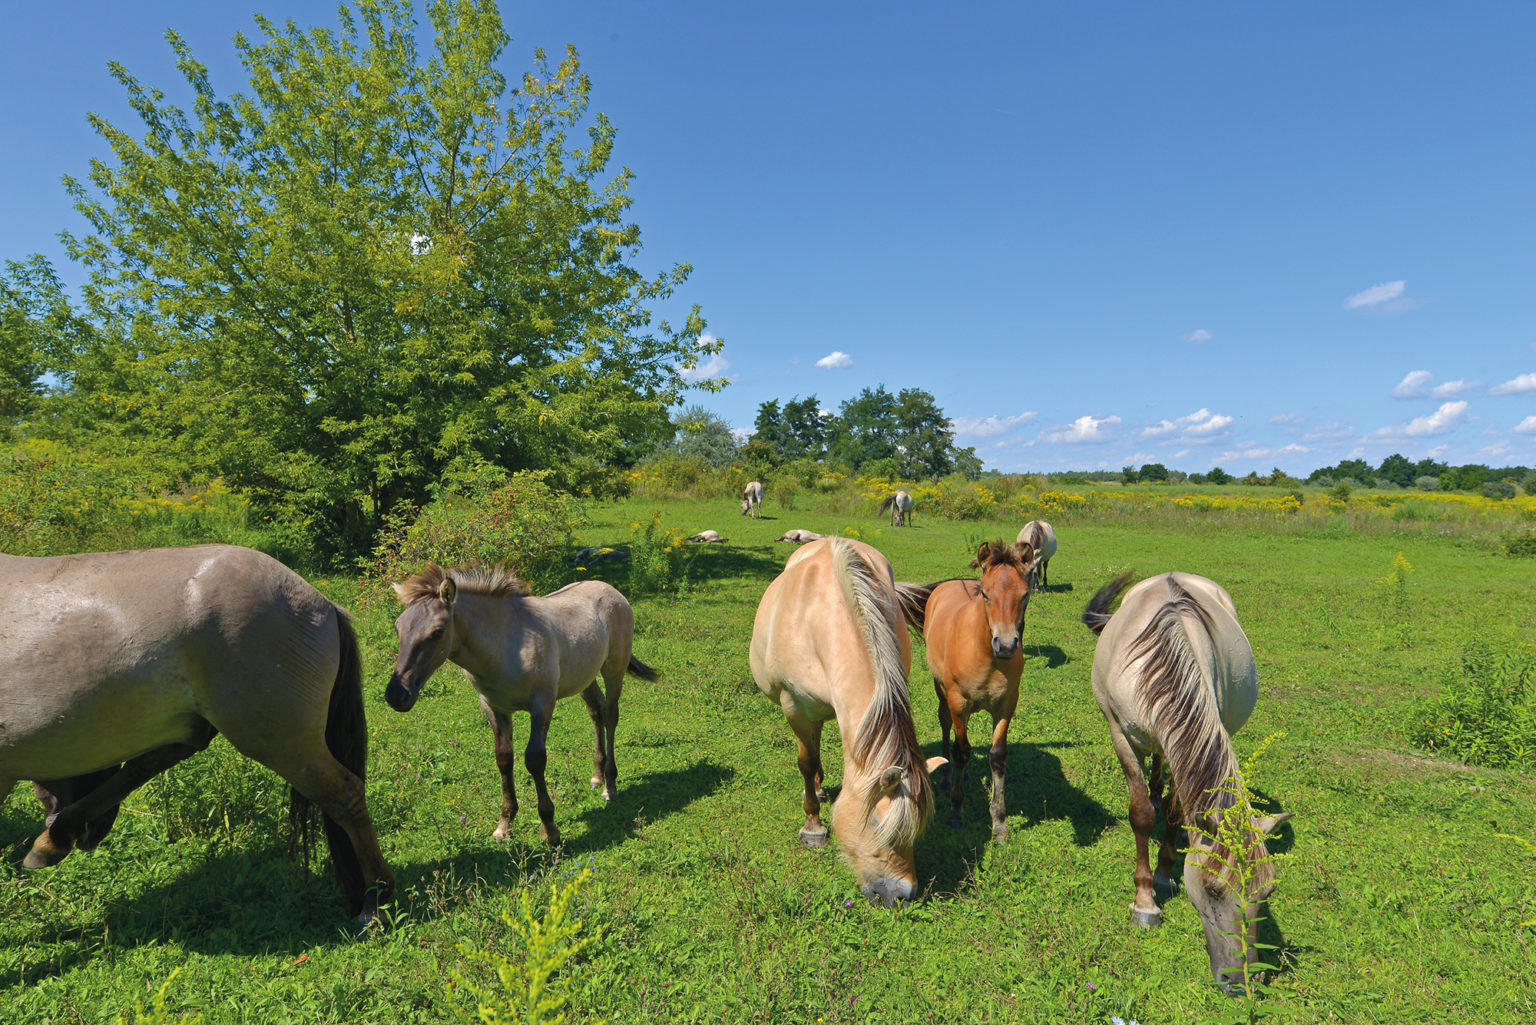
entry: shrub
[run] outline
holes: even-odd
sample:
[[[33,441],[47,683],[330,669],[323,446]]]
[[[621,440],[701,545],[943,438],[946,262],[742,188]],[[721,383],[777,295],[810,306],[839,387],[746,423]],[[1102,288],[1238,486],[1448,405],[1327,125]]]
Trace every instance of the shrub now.
[[[997,510],[997,500],[992,490],[978,482],[967,481],[958,475],[952,475],[943,479],[931,490],[933,506],[936,512],[950,519],[961,520],[982,519],[994,515]]]
[[[363,571],[364,603],[386,594],[388,583],[420,570],[430,561],[449,567],[474,563],[508,565],[540,594],[569,580],[570,571],[566,561],[576,528],[585,524],[585,514],[573,498],[548,486],[548,470],[515,473],[504,485],[484,495],[445,494],[422,510],[406,507],[391,514],[379,534],[374,554],[358,561]]]
[[[629,577],[627,593],[632,598],[642,594],[680,593],[686,586],[687,572],[695,553],[688,550],[681,531],[666,529],[661,526],[661,515],[658,511],[647,524],[634,524],[634,532],[629,540]]]
[[[1525,533],[1508,535],[1505,540],[1505,549],[1507,554],[1516,557],[1536,557],[1536,534]]]
[[[1414,486],[1417,490],[1431,492],[1440,490],[1440,480],[1438,476],[1426,475],[1415,478]]]
[[[1489,481],[1482,484],[1481,493],[1483,497],[1496,500],[1505,500],[1514,498],[1516,494],[1516,486],[1513,481],[1505,480]]]
[[[1448,753],[1465,762],[1499,768],[1506,767],[1528,770],[1536,759],[1536,697],[1532,685],[1536,677],[1536,661],[1529,650],[1515,650],[1483,642],[1467,646],[1459,662],[1447,670],[1439,695],[1420,704],[1410,716],[1408,731],[1410,742],[1423,749]]]

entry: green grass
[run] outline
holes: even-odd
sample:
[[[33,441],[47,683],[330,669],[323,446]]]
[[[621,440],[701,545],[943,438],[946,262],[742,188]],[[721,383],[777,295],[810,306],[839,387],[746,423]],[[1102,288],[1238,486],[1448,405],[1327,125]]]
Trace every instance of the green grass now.
[[[17,867],[42,818],[25,785],[0,810],[0,1021],[100,1022],[150,1000],[169,977],[166,1021],[198,1010],[208,1022],[437,1022],[454,1018],[447,979],[491,977],[475,951],[517,952],[504,916],[530,887],[537,907],[579,871],[591,869],[571,912],[603,936],[562,975],[577,1022],[1105,1022],[1114,1014],[1146,1024],[1243,1020],[1246,1011],[1211,985],[1198,918],[1187,899],[1176,896],[1159,931],[1131,929],[1133,847],[1124,782],[1088,686],[1094,638],[1077,619],[1090,595],[1120,570],[1185,570],[1213,577],[1232,592],[1261,669],[1261,702],[1235,744],[1242,757],[1279,731],[1251,783],[1269,811],[1296,811],[1273,849],[1287,852],[1265,934],[1283,964],[1260,1008],[1274,1022],[1533,1021],[1536,860],[1502,834],[1536,840],[1533,772],[1475,768],[1415,752],[1406,739],[1410,715],[1473,641],[1524,641],[1536,611],[1528,564],[1456,531],[1300,529],[1198,516],[1178,526],[1060,522],[1050,590],[1033,598],[1028,615],[1023,693],[1009,741],[1007,840],[991,844],[980,763],[972,766],[966,828],[951,831],[937,815],[916,849],[926,900],[894,912],[867,907],[833,846],[813,852],[798,845],[800,782],[789,728],[752,683],[745,654],[757,600],[792,548],[770,542],[788,527],[852,533],[887,553],[900,579],[921,582],[964,573],[977,541],[1015,534],[1020,521],[952,523],[919,516],[915,528],[893,530],[872,514],[787,512],[768,502],[770,519],[742,520],[731,497],[705,502],[636,501],[595,507],[579,544],[623,544],[658,511],[667,528],[719,530],[731,543],[689,549],[680,593],[637,598],[637,655],[664,673],[660,683],[626,680],[617,745],[621,796],[610,806],[589,789],[591,726],[579,701],[560,705],[551,728],[549,775],[565,849],[543,848],[526,773],[517,776],[524,803],[512,842],[491,841],[499,800],[489,732],[463,674],[445,668],[406,716],[388,709],[381,695],[395,652],[389,605],[358,608],[372,734],[369,804],[401,891],[392,932],[354,943],[337,889],[316,870],[307,880],[285,849],[284,787],[222,743],[134,797],[105,845],[41,873]],[[936,703],[919,642],[912,677],[919,737],[937,754]],[[354,582],[319,581],[339,602],[355,600]],[[837,782],[838,732],[828,729],[827,764]],[[622,562],[599,567],[624,587]],[[237,801],[223,813],[209,797],[226,793]],[[1399,551],[1413,572],[1393,571]]]

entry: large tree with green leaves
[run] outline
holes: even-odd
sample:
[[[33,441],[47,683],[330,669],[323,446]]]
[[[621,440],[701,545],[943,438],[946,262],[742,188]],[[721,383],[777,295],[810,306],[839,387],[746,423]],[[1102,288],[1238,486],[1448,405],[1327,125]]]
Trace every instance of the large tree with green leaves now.
[[[570,478],[604,461],[627,459],[672,431],[667,414],[686,386],[677,372],[720,350],[695,307],[676,330],[652,313],[690,273],[682,263],[648,278],[633,266],[640,230],[626,220],[631,172],[606,175],[615,131],[603,115],[588,115],[589,84],[572,49],[553,66],[538,52],[534,67],[511,87],[499,68],[508,37],[493,0],[439,0],[426,6],[433,38],[429,57],[419,54],[410,0],[361,0],[335,30],[256,20],[260,38],[235,37],[251,91],[222,98],[179,35],[167,34],[192,100],[186,110],[112,64],[143,127],[140,135],[93,116],[114,157],[93,163],[88,181],[67,182],[93,231],[67,243],[94,270],[87,295],[104,323],[99,351],[77,353],[71,385],[86,406],[131,411],[144,436],[226,476],[255,499],[312,521],[342,549],[361,545],[379,516],[402,500],[421,500],[434,480],[487,463],[506,469],[549,467]]]

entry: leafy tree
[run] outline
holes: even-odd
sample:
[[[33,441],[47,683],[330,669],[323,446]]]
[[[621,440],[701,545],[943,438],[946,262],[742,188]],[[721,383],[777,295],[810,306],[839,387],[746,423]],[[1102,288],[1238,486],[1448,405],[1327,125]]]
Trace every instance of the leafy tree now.
[[[802,400],[795,399],[786,403],[783,408],[783,426],[786,438],[783,447],[786,460],[808,459],[820,459],[825,455],[829,428],[826,418],[822,416],[819,402],[814,394]]]
[[[1395,453],[1384,459],[1376,471],[1376,476],[1390,481],[1400,487],[1410,487],[1417,475],[1415,464],[1402,455]]]
[[[71,307],[51,264],[38,254],[24,262],[6,261],[4,275],[0,277],[0,437],[5,437],[20,419],[38,413],[40,397],[45,393],[44,374],[58,371],[66,353],[89,334],[89,327]]]
[[[697,404],[692,404],[673,417],[676,435],[670,446],[671,453],[679,456],[700,458],[717,468],[729,466],[737,456],[738,450],[730,425],[724,418]]]
[[[949,419],[937,405],[934,396],[922,389],[909,388],[901,391],[896,398],[894,413],[895,423],[894,439],[901,467],[901,475],[907,479],[937,479],[953,472],[955,468],[953,434]]]
[[[1205,476],[1206,481],[1218,485],[1224,485],[1232,481],[1232,476],[1218,466],[1212,468]]]
[[[1142,465],[1137,475],[1140,480],[1146,482],[1167,482],[1169,478],[1169,472],[1166,466],[1160,463],[1150,463]]]
[[[771,447],[780,459],[789,442],[788,430],[783,412],[777,399],[763,401],[759,406],[754,423],[753,443]]]
[[[1135,484],[1139,482],[1139,474],[1135,467],[1131,466],[1126,466],[1122,468],[1120,475],[1120,481],[1125,484]]]
[[[832,454],[856,471],[874,460],[896,458],[895,429],[896,398],[881,385],[873,391],[866,387],[856,396],[841,403],[830,447]]]
[[[135,409],[147,436],[224,475],[259,503],[313,523],[315,539],[359,550],[383,514],[401,501],[420,501],[434,482],[488,463],[509,470],[549,466],[566,484],[592,474],[602,462],[624,462],[671,430],[667,414],[686,386],[678,373],[717,351],[696,306],[676,330],[649,311],[690,274],[686,264],[647,278],[631,265],[639,246],[639,227],[627,222],[629,170],[605,178],[615,131],[604,115],[587,116],[590,85],[572,49],[552,67],[543,55],[512,89],[496,66],[508,38],[494,0],[436,0],[425,7],[435,36],[430,58],[418,55],[410,0],[378,0],[339,11],[339,32],[256,19],[260,39],[234,39],[252,91],[221,98],[179,34],[166,34],[194,100],[185,111],[114,63],[111,68],[144,126],[141,138],[95,115],[91,123],[112,148],[112,161],[93,161],[88,182],[66,181],[93,232],[67,241],[71,254],[93,268],[88,297],[108,330],[96,350],[73,355],[74,389],[87,407]]]

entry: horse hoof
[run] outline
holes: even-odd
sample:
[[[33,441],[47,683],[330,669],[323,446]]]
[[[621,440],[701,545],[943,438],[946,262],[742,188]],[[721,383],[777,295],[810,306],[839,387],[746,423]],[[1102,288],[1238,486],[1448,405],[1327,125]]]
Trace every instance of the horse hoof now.
[[[1149,911],[1141,910],[1132,905],[1130,909],[1131,913],[1131,920],[1134,925],[1144,928],[1150,929],[1158,927],[1162,922],[1162,913],[1160,909]]]
[[[799,833],[800,840],[805,847],[812,849],[818,849],[826,846],[829,839],[829,832],[825,830],[818,832],[813,832],[801,829]]]
[[[71,851],[70,847],[58,848],[48,841],[46,832],[33,846],[22,861],[25,868],[32,869],[38,869],[50,867],[62,861]]]

